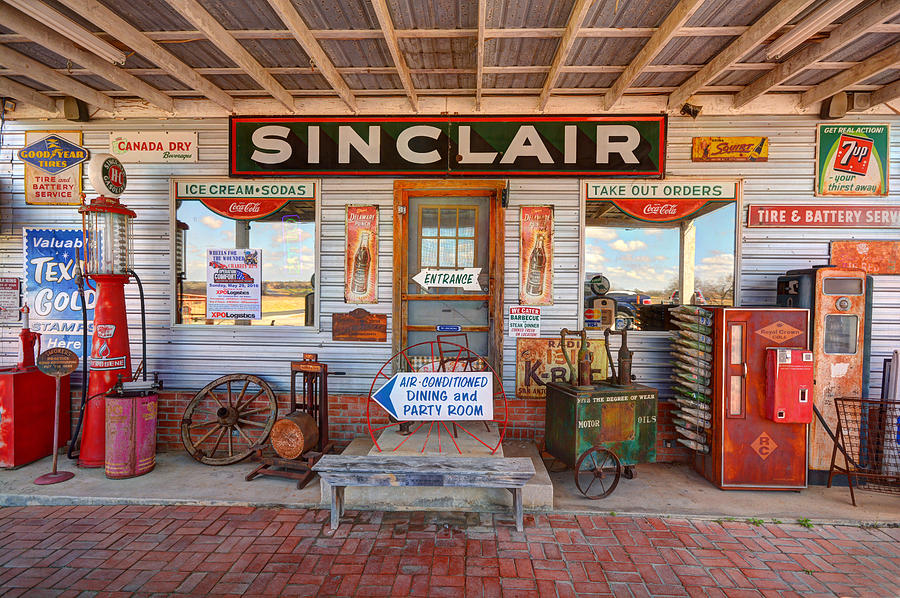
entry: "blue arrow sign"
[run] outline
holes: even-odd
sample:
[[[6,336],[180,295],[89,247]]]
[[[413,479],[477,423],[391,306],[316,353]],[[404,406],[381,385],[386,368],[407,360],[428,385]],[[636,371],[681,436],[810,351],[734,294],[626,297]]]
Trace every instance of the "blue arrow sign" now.
[[[493,420],[493,372],[402,372],[394,375],[387,383],[372,394],[372,398],[397,420],[404,421],[453,420],[457,421],[470,420]]]

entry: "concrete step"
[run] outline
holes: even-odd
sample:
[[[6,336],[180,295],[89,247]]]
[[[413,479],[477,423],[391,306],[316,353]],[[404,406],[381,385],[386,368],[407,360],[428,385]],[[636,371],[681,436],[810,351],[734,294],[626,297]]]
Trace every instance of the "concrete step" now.
[[[512,504],[512,494],[504,489],[441,487],[348,487],[345,491],[345,508],[353,510],[454,510],[477,511],[504,511],[510,509]],[[537,475],[523,487],[523,505],[526,510],[551,510],[553,506],[553,485],[536,446],[531,441],[507,440],[502,443],[502,457],[531,457]],[[348,455],[366,455],[375,450],[373,441],[367,437],[355,438],[342,454]],[[321,504],[327,508],[330,504],[330,486],[320,478]],[[447,457],[459,456],[455,452]]]

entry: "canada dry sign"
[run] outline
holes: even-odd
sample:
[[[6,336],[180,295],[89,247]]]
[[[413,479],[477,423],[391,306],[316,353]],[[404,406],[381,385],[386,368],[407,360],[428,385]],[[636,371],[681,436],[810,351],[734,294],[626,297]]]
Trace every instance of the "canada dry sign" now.
[[[397,420],[404,421],[445,420],[493,420],[493,374],[489,372],[409,372],[395,374],[386,384],[373,394],[372,398]]]

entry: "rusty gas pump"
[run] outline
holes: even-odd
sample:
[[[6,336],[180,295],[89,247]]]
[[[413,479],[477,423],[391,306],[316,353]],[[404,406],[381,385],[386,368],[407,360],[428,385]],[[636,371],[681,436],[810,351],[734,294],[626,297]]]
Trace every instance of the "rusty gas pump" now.
[[[606,380],[606,384],[624,387],[633,385],[634,377],[632,374],[633,352],[627,347],[627,330],[610,330],[608,327],[604,332],[605,346],[612,375]],[[618,371],[613,363],[609,342],[611,335],[620,335],[623,339],[617,354]]]

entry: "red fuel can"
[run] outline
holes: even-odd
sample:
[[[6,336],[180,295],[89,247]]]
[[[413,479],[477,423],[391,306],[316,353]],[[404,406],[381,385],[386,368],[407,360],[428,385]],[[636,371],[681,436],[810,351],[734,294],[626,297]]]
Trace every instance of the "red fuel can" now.
[[[157,415],[158,395],[126,393],[122,396],[111,395],[106,397],[105,473],[107,478],[127,478],[139,476],[150,472],[155,466]]]
[[[792,348],[768,348],[766,364],[766,393],[765,414],[767,419],[780,423],[811,423],[813,419],[813,394],[814,372],[813,353],[807,350]]]
[[[23,369],[0,369],[0,467],[10,468],[24,465],[52,454],[55,398],[55,379],[42,373],[35,367],[27,367]],[[65,445],[70,437],[70,406],[69,375],[60,378],[59,438],[57,448]]]

